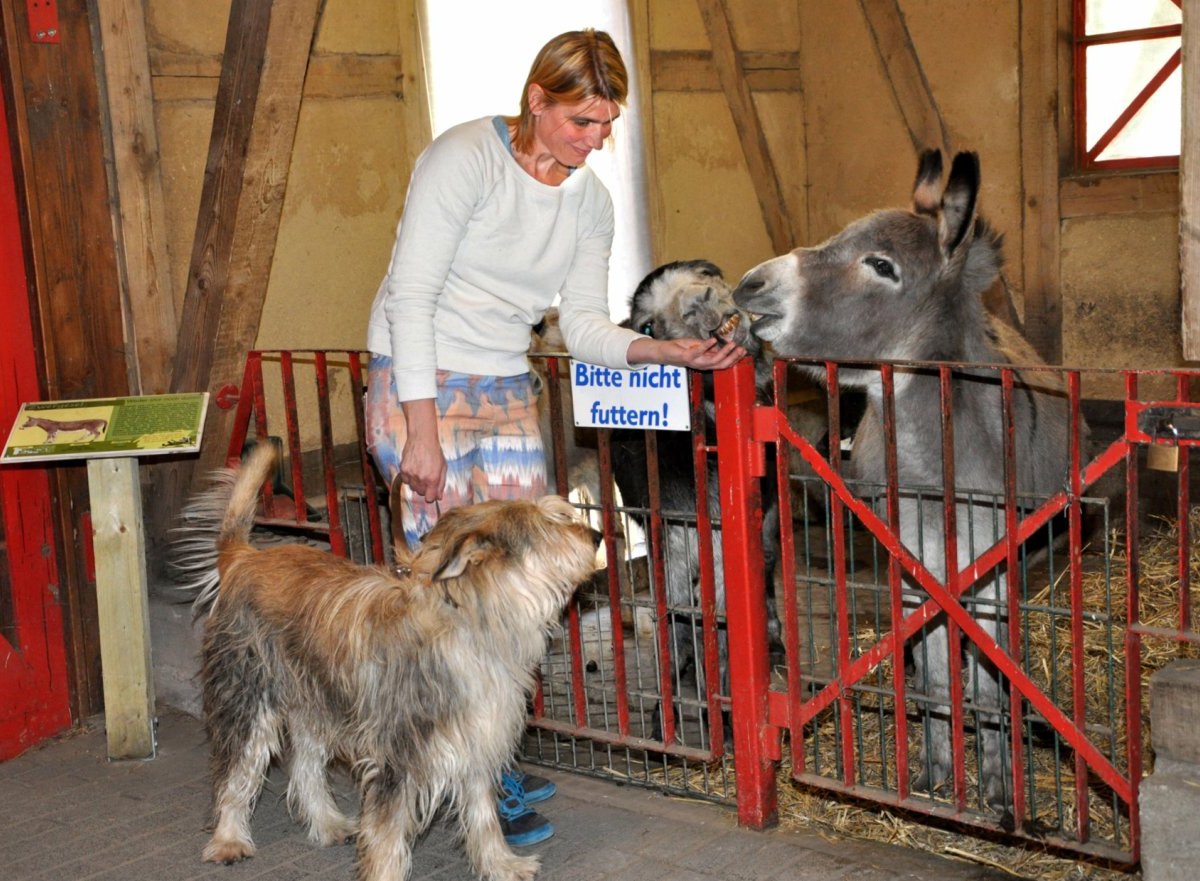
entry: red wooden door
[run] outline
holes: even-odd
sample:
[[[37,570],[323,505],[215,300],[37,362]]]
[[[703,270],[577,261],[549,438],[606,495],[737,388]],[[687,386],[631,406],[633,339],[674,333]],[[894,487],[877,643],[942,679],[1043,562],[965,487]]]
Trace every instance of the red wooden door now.
[[[62,613],[53,591],[59,580],[53,539],[49,481],[45,470],[4,464],[0,469],[0,760],[9,759],[41,740],[69,726],[70,714]],[[28,289],[4,95],[0,89],[0,316],[0,436],[6,439],[21,403],[38,398],[38,378]]]

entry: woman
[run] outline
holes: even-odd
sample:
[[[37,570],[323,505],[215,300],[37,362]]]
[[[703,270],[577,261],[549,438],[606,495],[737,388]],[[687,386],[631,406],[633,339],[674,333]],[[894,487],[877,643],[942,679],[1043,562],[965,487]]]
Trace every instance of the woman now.
[[[608,313],[607,280],[614,225],[611,196],[585,163],[591,151],[601,149],[628,95],[628,76],[610,35],[590,29],[564,33],[550,40],[537,54],[522,92],[519,116],[482,118],[448,129],[423,152],[414,168],[389,268],[372,305],[369,326],[368,434],[371,453],[392,490],[393,514],[411,547],[435,523],[440,510],[484,500],[537,497],[547,490],[543,448],[527,357],[531,329],[559,296],[560,325],[569,351],[578,360],[622,369],[656,362],[706,371],[730,366],[746,353],[740,347],[713,339],[656,340],[612,323]],[[519,780],[508,780],[500,814],[510,844],[532,844],[553,834],[547,822],[524,806],[553,787],[526,780],[523,794]]]

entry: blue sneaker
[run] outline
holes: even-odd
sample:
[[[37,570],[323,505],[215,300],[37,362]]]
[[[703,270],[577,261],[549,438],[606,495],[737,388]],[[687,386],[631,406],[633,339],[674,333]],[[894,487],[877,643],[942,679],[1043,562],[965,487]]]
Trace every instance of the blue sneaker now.
[[[510,846],[521,847],[534,845],[544,841],[554,834],[553,826],[545,818],[528,807],[520,796],[498,797],[498,811],[500,824],[505,840]]]
[[[535,804],[551,798],[556,792],[556,785],[551,781],[545,778],[527,773],[516,767],[503,770],[501,782],[501,791],[505,797],[516,796],[520,798],[527,804]]]

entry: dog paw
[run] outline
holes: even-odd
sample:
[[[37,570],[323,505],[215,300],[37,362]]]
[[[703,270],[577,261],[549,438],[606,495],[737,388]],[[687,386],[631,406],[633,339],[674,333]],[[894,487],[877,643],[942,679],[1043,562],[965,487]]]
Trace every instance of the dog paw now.
[[[204,862],[216,862],[228,865],[254,856],[256,849],[251,842],[243,840],[220,840],[213,838],[205,847],[202,856]]]
[[[338,822],[331,823],[319,830],[313,830],[312,839],[319,847],[332,847],[352,843],[357,835],[357,822],[344,818]]]
[[[511,854],[506,857],[497,860],[487,867],[483,875],[486,881],[533,881],[540,868],[540,858],[536,856],[519,856]]]

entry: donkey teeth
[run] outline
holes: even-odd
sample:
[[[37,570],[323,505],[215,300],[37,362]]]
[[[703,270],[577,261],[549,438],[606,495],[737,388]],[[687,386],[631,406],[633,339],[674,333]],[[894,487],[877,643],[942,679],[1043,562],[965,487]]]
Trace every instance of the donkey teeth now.
[[[713,334],[726,342],[732,335],[741,322],[741,317],[739,313],[732,313],[729,317]]]

